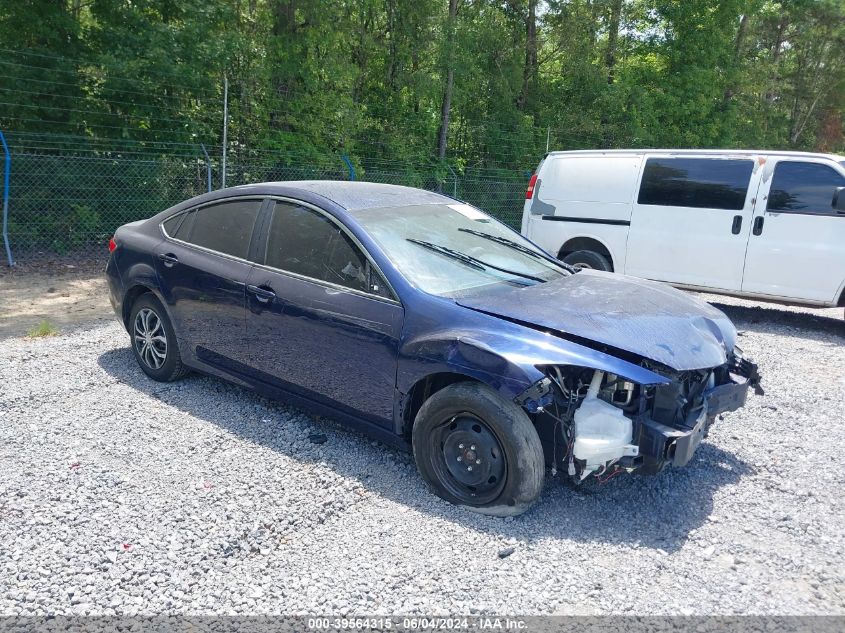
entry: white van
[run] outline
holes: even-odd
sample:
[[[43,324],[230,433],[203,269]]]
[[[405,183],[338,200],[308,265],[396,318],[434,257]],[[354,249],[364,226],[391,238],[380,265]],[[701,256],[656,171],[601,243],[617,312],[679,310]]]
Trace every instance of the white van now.
[[[820,306],[845,306],[845,156],[791,152],[715,150],[618,150],[554,152],[547,155],[528,184],[521,228],[524,235],[567,263],[668,282],[685,288],[792,303]]]

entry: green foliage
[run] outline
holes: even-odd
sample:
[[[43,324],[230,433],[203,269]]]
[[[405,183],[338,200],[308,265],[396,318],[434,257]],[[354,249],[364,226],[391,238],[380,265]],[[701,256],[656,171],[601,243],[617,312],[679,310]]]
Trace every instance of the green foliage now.
[[[31,338],[40,338],[54,336],[58,334],[58,329],[47,320],[42,320],[39,325],[32,328],[27,332],[27,336]]]
[[[842,151],[845,107],[845,0],[458,0],[455,20],[449,21],[449,0],[131,0],[19,0],[0,4],[0,128],[9,133],[37,135],[14,144],[12,234],[21,242],[65,252],[102,237],[122,221],[147,216],[206,188],[199,142],[218,158],[222,141],[223,76],[229,79],[229,185],[261,179],[347,177],[339,155],[348,154],[361,178],[437,188],[468,198],[515,221],[526,173],[535,167],[546,150],[609,147],[759,147]],[[445,160],[437,158],[438,134],[446,111],[449,117]],[[449,74],[454,78],[448,108],[444,108]]]
[[[211,0],[19,0],[0,7],[0,125],[4,130],[132,141],[163,154],[161,143],[221,144],[223,76],[229,77],[230,147],[232,164],[284,165],[336,169],[338,155],[346,154],[370,176],[389,161],[413,183],[432,178],[444,183],[450,172],[435,157],[449,70],[453,77],[445,164],[459,171],[468,167],[503,168],[517,174],[536,165],[548,146],[552,149],[647,146],[748,147],[841,150],[845,84],[845,2],[833,0],[458,0],[453,45],[448,45],[448,0]],[[87,211],[74,210],[79,225],[96,225],[102,211],[86,202]],[[268,162],[256,152],[270,150],[277,156]]]
[[[104,249],[108,239],[121,224],[153,215],[180,201],[201,193],[205,188],[204,165],[195,159],[161,158],[142,160],[129,160],[78,155],[57,156],[29,154],[15,156],[10,192],[14,212],[10,214],[9,230],[15,243],[62,254],[93,246]]]

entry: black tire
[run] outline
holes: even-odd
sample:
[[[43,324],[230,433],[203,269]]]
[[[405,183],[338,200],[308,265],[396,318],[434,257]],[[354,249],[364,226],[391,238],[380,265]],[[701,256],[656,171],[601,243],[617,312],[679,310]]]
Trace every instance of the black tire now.
[[[160,301],[152,293],[145,293],[138,297],[132,307],[128,327],[133,353],[137,362],[146,375],[159,382],[172,382],[182,377],[189,371],[182,363],[174,330],[166,311]],[[145,323],[150,323],[148,329],[152,330],[152,335],[147,337],[144,331]],[[158,326],[154,325],[153,318],[157,319]]]
[[[562,260],[563,262],[579,268],[585,268],[598,270],[612,272],[612,268],[611,264],[605,256],[596,252],[588,250],[580,250],[568,254]]]
[[[545,474],[543,449],[536,431],[526,413],[516,404],[501,397],[487,385],[471,382],[452,384],[437,392],[424,403],[416,417],[412,433],[413,452],[420,473],[433,492],[445,500],[481,513],[496,516],[513,516],[523,513],[535,502],[541,492]]]

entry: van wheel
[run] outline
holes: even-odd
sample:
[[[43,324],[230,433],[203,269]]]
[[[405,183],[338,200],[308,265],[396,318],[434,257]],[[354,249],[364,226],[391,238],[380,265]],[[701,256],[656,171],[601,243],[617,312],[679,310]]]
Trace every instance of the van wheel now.
[[[585,250],[579,250],[566,255],[562,260],[563,262],[571,265],[576,268],[584,268],[612,272],[612,266],[606,257],[593,251]]]
[[[416,417],[412,433],[413,452],[420,474],[435,493],[445,500],[483,514],[498,516],[514,516],[522,513],[536,501],[542,489],[545,472],[544,454],[537,432],[526,413],[514,403],[503,398],[486,385],[470,382],[452,384],[437,392],[424,403]]]

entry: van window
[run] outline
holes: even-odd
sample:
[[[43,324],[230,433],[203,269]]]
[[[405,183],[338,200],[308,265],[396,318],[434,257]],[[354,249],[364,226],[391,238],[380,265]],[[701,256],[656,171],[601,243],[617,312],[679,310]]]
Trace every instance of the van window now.
[[[640,205],[650,205],[735,210],[741,210],[744,206],[751,174],[755,161],[747,159],[688,158],[649,158],[645,167],[638,199]]]
[[[845,178],[828,165],[795,161],[781,161],[776,164],[767,204],[767,211],[812,214],[836,215],[832,205],[835,188],[845,186]]]

